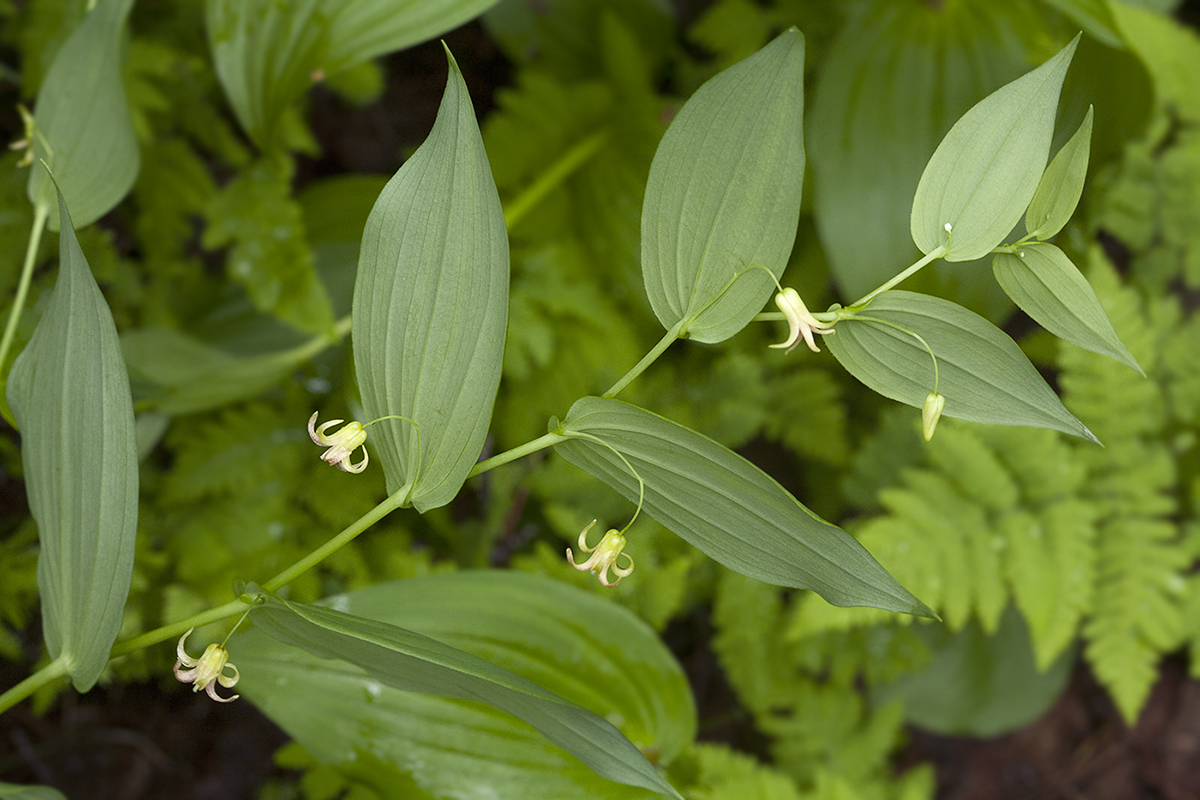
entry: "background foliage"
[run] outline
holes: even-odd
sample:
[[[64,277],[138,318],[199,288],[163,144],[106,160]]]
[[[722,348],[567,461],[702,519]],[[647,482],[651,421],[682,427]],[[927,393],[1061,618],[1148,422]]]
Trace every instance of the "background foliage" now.
[[[810,593],[783,591],[728,572],[647,519],[637,523],[638,573],[603,598],[626,607],[685,656],[695,690],[716,665],[737,697],[730,713],[742,737],[713,734],[722,721],[701,703],[701,743],[689,742],[670,764],[669,777],[689,798],[933,798],[933,768],[894,761],[912,730],[994,737],[1032,722],[1056,701],[1073,671],[1090,670],[1130,726],[1138,720],[1166,658],[1182,653],[1192,677],[1200,677],[1200,437],[1200,54],[1195,5],[1058,0],[912,2],[781,0],[670,4],[653,0],[505,1],[448,39],[465,71],[510,229],[512,282],[503,372],[486,455],[537,437],[580,396],[602,392],[657,340],[658,325],[641,285],[638,223],[649,163],[668,120],[703,81],[795,23],[806,35],[810,104],[806,121],[811,178],[786,279],[816,308],[858,296],[914,259],[907,217],[920,171],[949,125],[982,96],[1046,59],[1084,29],[1059,116],[1060,146],[1095,104],[1092,158],[1083,204],[1057,242],[1086,273],[1115,329],[1147,375],[1032,330],[999,290],[985,261],[941,265],[909,286],[964,303],[1008,330],[1105,447],[1048,431],[942,422],[932,443],[923,443],[916,415],[863,390],[827,353],[762,354],[779,331],[756,325],[720,346],[677,347],[623,395],[754,459],[818,514],[847,526],[900,582],[943,617],[939,626],[866,609],[836,609]],[[273,574],[370,509],[385,492],[381,470],[348,476],[315,460],[302,423],[315,407],[341,417],[355,405],[347,320],[362,227],[386,177],[427,133],[445,67],[424,47],[375,61],[351,58],[311,90],[273,97],[270,122],[244,132],[212,66],[201,0],[140,0],[133,9],[123,79],[142,166],[128,199],[78,237],[119,329],[138,411],[141,499],[134,582],[122,629],[132,634],[228,600],[231,580]],[[563,568],[562,550],[591,518],[626,515],[627,503],[585,474],[544,453],[470,482],[455,502],[421,516],[393,515],[290,588],[298,603],[379,583],[475,568],[512,568],[601,593],[593,580]],[[7,687],[39,660],[35,529],[24,508],[16,433],[0,438],[5,478],[0,536],[0,648]],[[84,0],[0,1],[0,122],[11,140],[21,136],[15,102],[31,103],[56,52],[84,15]],[[374,797],[363,774],[290,743],[262,797]],[[16,153],[0,157],[0,282],[7,313],[32,217]],[[166,646],[117,662],[103,681],[176,693]],[[55,236],[45,241],[18,344],[31,336],[57,274]],[[434,98],[406,103],[391,91],[396,78],[429,64]],[[0,756],[0,780],[33,781],[23,759]],[[384,151],[373,171],[355,168],[358,150]],[[67,701],[57,690],[37,696],[39,713]],[[372,125],[400,131],[376,142],[360,145]],[[573,168],[546,182],[553,164]]]

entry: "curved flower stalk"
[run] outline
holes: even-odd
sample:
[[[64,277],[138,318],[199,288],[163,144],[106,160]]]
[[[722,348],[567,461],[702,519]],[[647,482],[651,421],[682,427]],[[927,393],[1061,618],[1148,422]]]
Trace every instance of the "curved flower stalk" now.
[[[574,436],[591,440],[608,448],[619,458],[638,482],[639,492],[637,507],[629,522],[619,530],[614,528],[607,531],[595,547],[587,547],[587,534],[596,523],[595,519],[582,530],[578,539],[578,545],[583,553],[590,554],[586,561],[576,563],[571,548],[567,548],[566,553],[568,561],[572,567],[581,571],[590,571],[598,576],[600,583],[607,588],[618,585],[621,579],[629,576],[634,568],[634,562],[631,556],[623,551],[627,541],[624,534],[638,518],[644,501],[645,491],[644,481],[622,453],[600,438],[587,433],[575,432]],[[617,559],[623,555],[627,560],[627,566],[620,566]],[[610,568],[617,577],[614,581],[609,575]]]
[[[631,574],[634,568],[634,562],[631,556],[623,551],[627,540],[625,536],[615,528],[609,530],[595,547],[587,547],[587,534],[598,520],[594,520],[584,528],[579,537],[578,544],[582,552],[591,554],[587,560],[579,563],[575,562],[571,548],[567,548],[567,559],[574,568],[581,571],[589,571],[598,575],[600,583],[606,587],[612,587],[618,585],[622,579]],[[627,559],[628,565],[624,567],[618,566],[617,559],[622,556]],[[615,580],[610,580],[609,569],[617,576]]]
[[[236,685],[240,677],[238,670],[232,663],[228,663],[228,651],[221,645],[215,643],[209,644],[203,654],[197,659],[190,657],[185,650],[185,641],[195,628],[190,628],[180,639],[177,645],[177,661],[173,669],[175,677],[181,682],[193,684],[193,692],[204,690],[216,702],[231,702],[241,696],[236,694],[224,699],[216,693],[217,683],[226,688],[231,688]],[[228,676],[223,673],[226,668],[233,670],[233,676]]]
[[[820,323],[808,310],[796,290],[790,287],[781,289],[775,297],[775,303],[784,314],[789,326],[789,335],[786,341],[771,345],[772,348],[784,348],[790,353],[802,337],[811,351],[820,352],[815,342],[814,334],[829,335],[835,332],[832,328],[823,328]]]

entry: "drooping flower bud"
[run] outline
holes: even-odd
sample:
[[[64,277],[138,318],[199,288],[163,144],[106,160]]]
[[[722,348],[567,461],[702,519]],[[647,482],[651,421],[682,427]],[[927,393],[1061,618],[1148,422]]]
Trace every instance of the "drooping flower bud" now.
[[[925,399],[922,410],[922,421],[924,438],[927,442],[931,440],[945,405],[945,397],[935,392],[930,392]]]

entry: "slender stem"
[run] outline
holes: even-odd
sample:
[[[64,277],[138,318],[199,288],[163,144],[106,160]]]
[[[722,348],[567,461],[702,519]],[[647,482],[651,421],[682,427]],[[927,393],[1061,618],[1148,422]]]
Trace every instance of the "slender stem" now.
[[[46,665],[29,677],[9,689],[0,695],[0,713],[2,713],[31,695],[43,686],[68,674],[66,660],[61,657]]]
[[[207,610],[186,619],[168,624],[129,639],[117,642],[110,652],[110,659],[125,655],[152,645],[177,638],[193,627],[199,627],[231,617],[244,612],[247,608],[247,604],[238,599],[220,606]]]
[[[619,459],[638,482],[639,494],[637,505],[630,521],[618,532],[622,534],[630,528],[638,517],[644,503],[644,482],[639,473],[633,467],[625,456],[611,444],[596,436],[583,432],[574,432],[571,437],[586,439],[607,448]]]
[[[401,506],[407,499],[412,487],[410,483],[391,495],[323,545],[273,578],[263,584],[263,590],[273,591],[286,584],[318,564],[350,542],[369,527],[395,509]]]
[[[265,590],[272,591],[289,582],[335,552],[388,513],[401,505],[407,497],[410,486],[406,486],[386,499],[357,520],[328,542],[262,585]],[[191,628],[204,625],[234,616],[247,610],[247,604],[239,599],[200,613],[181,621],[171,623],[133,638],[116,643],[109,656],[114,658],[142,648],[178,637]]]
[[[49,214],[50,207],[45,204],[40,204],[35,207],[33,223],[15,298],[0,343],[0,370],[5,363],[15,335],[16,329],[24,308],[30,286],[34,263]]]
[[[477,463],[468,475],[469,479],[497,467],[538,451],[567,439],[568,437],[552,433],[547,433],[541,437]]]
[[[781,312],[760,312],[753,317],[752,322],[775,322],[786,321],[786,316]],[[834,323],[841,319],[836,311],[828,312],[810,312],[811,316],[819,322],[826,323]]]
[[[669,346],[677,339],[684,323],[681,321],[671,328],[655,346],[632,368],[601,396],[605,398],[613,398],[643,372],[666,351]]]
[[[608,139],[608,131],[601,131],[578,143],[513,201],[506,210],[506,224],[510,229],[553,190],[597,152]],[[274,591],[314,567],[406,501],[412,485],[402,488],[313,552],[262,585],[265,590]],[[146,647],[176,638],[190,629],[245,613],[248,605],[239,599],[115,644],[109,658],[116,658]],[[39,204],[35,209],[34,221],[16,297],[0,345],[0,366],[5,362],[28,293],[34,262],[49,213],[49,205]],[[64,659],[57,659],[0,695],[0,712],[7,710],[45,685],[67,674],[67,667]],[[469,475],[474,476],[567,439],[554,433],[546,435],[477,464]],[[351,316],[346,316],[335,323],[333,336],[320,335],[292,350],[287,356],[301,359],[314,355],[346,335],[351,327]],[[676,337],[672,333],[615,387],[616,392],[648,366]]]
[[[602,130],[576,144],[528,187],[509,203],[505,210],[506,227],[510,230],[530,211],[574,172],[584,164],[605,144],[609,137],[608,130]]]
[[[859,308],[867,304],[878,295],[894,287],[918,271],[931,262],[943,256],[946,252],[946,246],[943,244],[885,283],[849,306],[851,308]]]

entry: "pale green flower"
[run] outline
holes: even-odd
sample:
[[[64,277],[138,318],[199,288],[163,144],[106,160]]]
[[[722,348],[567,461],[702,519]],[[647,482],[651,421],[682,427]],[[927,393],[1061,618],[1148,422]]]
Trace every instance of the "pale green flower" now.
[[[590,571],[598,575],[600,583],[607,587],[616,586],[621,579],[631,574],[634,568],[633,558],[622,551],[626,543],[626,538],[617,529],[610,529],[595,547],[587,547],[587,534],[596,523],[594,519],[580,534],[578,544],[582,551],[592,555],[584,562],[576,564],[571,548],[566,549],[568,561],[575,568],[582,571]],[[619,556],[624,556],[628,561],[628,566],[622,567],[616,563]],[[610,567],[616,575],[616,579],[610,581],[609,573]]]
[[[341,419],[331,420],[315,428],[318,413],[314,412],[308,423],[308,431],[313,442],[328,448],[321,457],[326,462],[346,472],[360,473],[366,468],[369,459],[365,446],[367,434],[363,425],[356,421],[350,422],[337,432],[332,434],[324,433],[328,428],[343,423]],[[362,446],[363,458],[356,464],[351,463],[350,458],[353,451]]]
[[[177,645],[177,661],[173,670],[176,678],[183,683],[192,683],[194,693],[204,689],[212,699],[221,702],[231,702],[241,696],[236,694],[228,698],[222,698],[216,692],[217,683],[226,688],[232,688],[238,681],[240,676],[237,669],[232,663],[228,663],[228,651],[223,647],[215,643],[209,644],[202,656],[198,659],[194,659],[188,655],[184,648],[187,637],[193,632],[194,628],[190,628],[181,638]],[[223,673],[226,668],[233,670],[233,676],[228,676]]]
[[[821,352],[815,343],[814,334],[828,335],[834,332],[832,328],[822,328],[820,322],[815,319],[806,307],[796,290],[789,287],[776,294],[775,303],[784,314],[789,324],[789,338],[784,342],[769,346],[773,348],[786,348],[786,352],[791,352],[802,337],[813,352]]]

